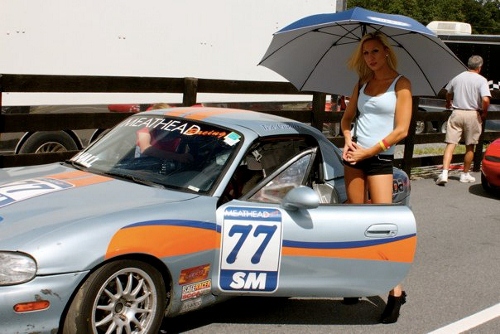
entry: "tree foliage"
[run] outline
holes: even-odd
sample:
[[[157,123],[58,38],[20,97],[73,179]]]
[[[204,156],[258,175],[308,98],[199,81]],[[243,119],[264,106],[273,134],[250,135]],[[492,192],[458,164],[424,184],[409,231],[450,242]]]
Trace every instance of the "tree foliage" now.
[[[500,0],[435,0],[431,1],[427,0],[393,0],[389,1],[371,0],[347,0],[347,8],[360,7],[379,12],[409,16],[425,25],[432,21],[450,21],[465,22],[471,24],[473,34],[500,34]]]

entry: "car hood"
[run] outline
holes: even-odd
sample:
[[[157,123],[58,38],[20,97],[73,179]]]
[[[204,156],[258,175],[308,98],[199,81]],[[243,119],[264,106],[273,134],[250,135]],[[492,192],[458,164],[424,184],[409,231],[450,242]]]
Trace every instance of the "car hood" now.
[[[42,166],[7,169],[0,170],[0,246],[0,250],[22,251],[33,255],[37,260],[43,262],[43,258],[59,257],[66,252],[75,256],[75,248],[80,248],[82,253],[90,252],[90,248],[104,248],[99,253],[104,254],[109,241],[117,230],[131,224],[158,219],[176,218],[181,219],[186,213],[186,205],[179,205],[180,202],[187,202],[198,199],[205,205],[216,201],[210,197],[156,188],[110,178],[74,169],[58,164]]]

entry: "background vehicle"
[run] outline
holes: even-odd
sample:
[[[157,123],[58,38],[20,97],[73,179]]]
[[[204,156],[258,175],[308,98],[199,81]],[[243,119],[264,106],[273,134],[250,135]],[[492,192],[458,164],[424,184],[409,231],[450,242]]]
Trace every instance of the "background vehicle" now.
[[[500,138],[498,138],[489,145],[484,153],[483,159],[481,165],[481,182],[482,186],[487,192],[500,194]]]
[[[77,130],[65,129],[67,130],[53,131],[25,132],[11,133],[4,133],[0,134],[0,154],[21,153],[40,153],[57,152],[79,150],[85,147],[92,141],[97,138],[102,130],[96,129]],[[56,106],[50,105],[44,106],[21,106],[2,107],[2,114],[23,114],[30,113],[35,114],[44,113],[48,114],[59,113],[73,113],[84,112],[88,113],[97,112],[107,112],[107,106],[103,105],[60,105]]]

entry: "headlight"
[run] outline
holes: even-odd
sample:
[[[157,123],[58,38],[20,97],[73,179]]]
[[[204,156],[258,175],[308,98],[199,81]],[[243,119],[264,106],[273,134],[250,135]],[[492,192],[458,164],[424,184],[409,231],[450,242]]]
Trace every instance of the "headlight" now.
[[[37,268],[35,260],[31,257],[27,255],[22,253],[12,252],[0,252],[0,286],[18,284],[26,282],[34,278]]]

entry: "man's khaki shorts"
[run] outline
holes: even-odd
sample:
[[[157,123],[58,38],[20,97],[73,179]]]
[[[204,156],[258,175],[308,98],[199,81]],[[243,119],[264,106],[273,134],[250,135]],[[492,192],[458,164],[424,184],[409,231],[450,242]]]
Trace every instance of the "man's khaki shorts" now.
[[[468,110],[454,109],[447,122],[445,142],[452,144],[459,144],[462,140],[465,145],[473,145],[477,144],[482,130],[482,122],[478,111],[472,110]]]

